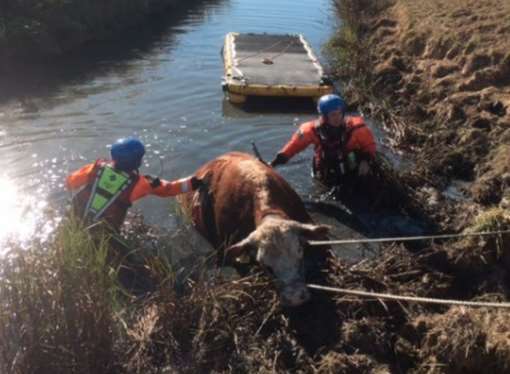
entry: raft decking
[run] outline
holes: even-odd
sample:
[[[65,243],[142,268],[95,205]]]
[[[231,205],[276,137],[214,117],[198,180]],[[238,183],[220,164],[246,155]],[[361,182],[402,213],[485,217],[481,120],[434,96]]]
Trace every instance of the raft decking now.
[[[248,96],[303,97],[308,97],[315,99],[325,94],[333,93],[333,86],[324,74],[322,67],[318,61],[309,45],[302,35],[247,34],[229,33],[225,38],[223,53],[225,72],[223,87],[230,101],[236,103],[243,103]]]

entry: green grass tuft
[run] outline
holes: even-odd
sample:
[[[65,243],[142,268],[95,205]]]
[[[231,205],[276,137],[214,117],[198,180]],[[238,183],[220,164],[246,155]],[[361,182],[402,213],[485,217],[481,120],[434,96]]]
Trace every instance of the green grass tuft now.
[[[15,252],[4,262],[0,275],[0,339],[3,343],[0,349],[0,371],[7,373],[50,373],[93,372],[104,373],[110,371],[115,329],[115,313],[118,290],[116,271],[107,264],[108,254],[107,237],[93,241],[80,226],[74,222],[67,222],[59,228],[52,243],[48,246],[38,245],[26,251]]]

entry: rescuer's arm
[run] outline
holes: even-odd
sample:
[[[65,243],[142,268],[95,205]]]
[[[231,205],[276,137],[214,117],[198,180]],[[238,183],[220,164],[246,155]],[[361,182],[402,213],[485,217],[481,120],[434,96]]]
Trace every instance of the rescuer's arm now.
[[[93,175],[93,170],[96,163],[92,163],[86,165],[70,174],[66,179],[66,183],[65,185],[68,190],[75,190],[80,188],[89,182]]]
[[[353,134],[353,142],[354,149],[358,163],[358,173],[360,176],[364,176],[370,173],[370,164],[375,160],[376,150],[376,143],[372,131],[366,126],[355,130]]]
[[[275,158],[271,161],[270,165],[273,167],[287,163],[290,159],[298,153],[306,149],[313,141],[313,137],[310,131],[305,126],[306,124],[300,127],[293,135],[289,141],[277,154]]]
[[[171,197],[197,189],[204,183],[195,176],[191,176],[172,181],[168,181],[160,178],[153,178],[149,176],[142,176],[137,183],[132,192],[130,200],[133,202],[147,195],[155,195],[161,197]]]
[[[371,130],[367,127],[362,127],[353,132],[353,141],[355,150],[358,154],[360,159],[363,159],[367,161],[371,161],[375,159],[376,151],[376,144],[375,139]]]

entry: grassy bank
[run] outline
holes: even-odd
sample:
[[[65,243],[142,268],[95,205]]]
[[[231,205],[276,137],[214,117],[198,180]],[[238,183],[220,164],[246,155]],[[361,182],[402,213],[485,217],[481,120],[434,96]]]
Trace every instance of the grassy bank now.
[[[391,107],[391,102],[377,92],[374,82],[375,78],[373,70],[374,59],[372,46],[368,36],[370,35],[368,21],[391,5],[391,0],[363,1],[339,1],[335,2],[338,15],[342,21],[341,26],[326,45],[324,49],[331,66],[333,75],[340,81],[342,93],[348,100],[351,109],[363,109],[364,112],[380,122],[390,134],[389,142],[395,146],[402,146],[404,137],[409,130],[402,124],[395,111]]]
[[[454,1],[447,4],[440,1],[420,2],[404,0],[389,0],[370,2],[338,1],[338,8],[345,25],[331,41],[328,50],[337,74],[345,83],[344,92],[353,104],[361,106],[367,113],[381,121],[391,135],[394,145],[404,150],[412,150],[417,171],[410,181],[424,200],[438,195],[445,208],[441,220],[446,221],[449,216],[457,227],[468,224],[479,211],[496,206],[507,208],[510,194],[509,184],[510,108],[510,5],[490,0],[478,1]],[[463,192],[469,202],[467,207],[446,211],[448,202],[441,200],[441,193],[454,179],[468,182]]]
[[[151,373],[252,372],[262,368],[267,371],[288,369],[301,366],[310,359],[296,343],[280,310],[275,293],[265,278],[255,274],[244,280],[229,282],[207,270],[204,259],[194,259],[191,265],[173,268],[163,254],[171,248],[163,237],[155,238],[148,227],[139,222],[130,225],[122,240],[129,246],[130,261],[126,261],[127,253],[119,257],[112,248],[118,246],[106,237],[93,240],[83,228],[70,221],[58,228],[54,238],[44,245],[35,243],[28,251],[14,249],[2,264],[0,278],[0,372],[5,373]],[[119,274],[126,268],[137,267],[136,275],[140,275],[140,269],[152,286],[150,292],[136,296],[125,285],[130,282]]]
[[[273,286],[267,277],[256,272],[243,279],[226,278],[206,265],[206,257],[195,257],[184,266],[164,260],[169,252],[186,247],[186,242],[168,242],[168,238],[154,236],[149,228],[138,221],[128,227],[122,239],[130,248],[120,256],[114,254],[107,238],[92,240],[87,232],[68,221],[58,229],[54,238],[45,244],[34,244],[28,251],[14,250],[2,264],[0,278],[0,368],[3,373],[207,373],[297,372],[302,373],[473,373],[485,370],[500,374],[510,369],[509,312],[495,310],[454,308],[365,299],[350,296],[315,293],[313,302],[296,309],[282,309]],[[510,269],[504,266],[510,257],[510,236],[486,240],[471,239],[450,244],[442,249],[434,246],[413,254],[401,246],[388,246],[378,257],[355,264],[336,259],[331,263],[328,282],[330,286],[409,295],[498,301],[508,297],[505,281]],[[472,230],[510,228],[510,218],[506,212],[499,210],[479,217]],[[127,273],[128,278],[136,274],[148,281],[150,293],[131,292],[125,275],[120,275],[126,268],[138,270]],[[137,256],[126,261],[128,254]]]
[[[92,0],[81,1],[77,0],[3,0],[0,5],[0,53],[4,65],[32,62],[58,56],[81,47],[84,43],[95,40],[116,37],[123,37],[119,34],[128,27],[144,22],[150,22],[150,17],[166,8],[185,4],[178,0],[114,0],[110,1]]]
[[[0,368],[3,373],[22,373],[111,372],[115,363],[111,360],[114,350],[114,342],[119,331],[115,323],[115,312],[118,311],[115,271],[109,267],[106,260],[108,251],[105,240],[95,243],[89,239],[87,233],[72,223],[60,229],[54,240],[48,247],[36,244],[29,250],[16,252],[3,262],[0,274],[0,331],[1,349]]]
[[[496,1],[436,1],[420,2],[404,0],[372,1],[357,1],[344,0],[336,2],[343,26],[330,41],[327,50],[332,65],[343,86],[343,92],[353,107],[378,120],[386,129],[393,146],[413,161],[413,168],[405,173],[404,178],[438,223],[446,230],[472,230],[496,229],[508,223],[510,121],[510,62],[508,53],[510,36],[510,6]],[[397,359],[398,372],[447,373],[508,372],[507,364],[495,364],[500,348],[509,344],[508,338],[493,331],[502,315],[493,311],[471,311],[453,308],[449,310],[423,310],[417,315],[412,309],[398,329],[390,328],[394,343],[392,350]],[[427,275],[413,288],[422,293],[432,286],[434,296],[484,299],[495,297],[508,301],[510,294],[510,264],[506,254],[509,248],[499,240],[470,239],[452,243],[441,243],[433,247],[429,259],[423,264],[422,254],[412,256],[412,273],[426,263]],[[455,180],[464,181],[461,200],[448,199],[443,192]],[[375,275],[386,286],[402,281],[390,276],[391,282],[387,283]],[[386,262],[386,253],[379,261]],[[388,329],[382,328],[381,333],[388,333]],[[366,340],[376,341],[375,336]]]

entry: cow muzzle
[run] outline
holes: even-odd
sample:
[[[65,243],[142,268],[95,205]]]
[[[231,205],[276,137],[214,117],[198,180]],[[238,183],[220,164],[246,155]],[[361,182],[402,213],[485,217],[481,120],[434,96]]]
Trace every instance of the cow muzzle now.
[[[310,297],[310,293],[305,284],[301,282],[292,284],[286,285],[282,288],[280,292],[281,302],[283,306],[292,307],[296,307],[301,305],[309,301]]]

